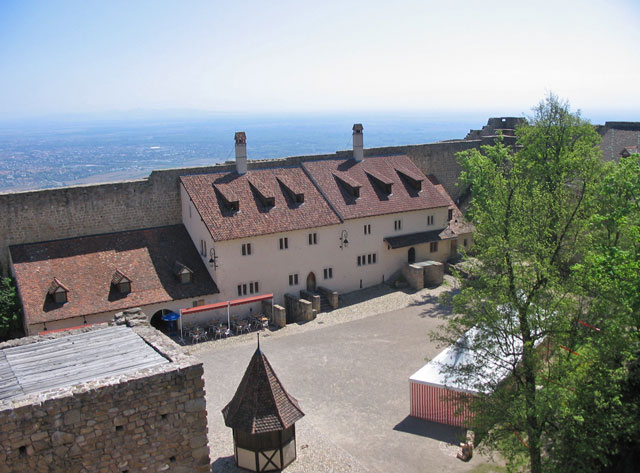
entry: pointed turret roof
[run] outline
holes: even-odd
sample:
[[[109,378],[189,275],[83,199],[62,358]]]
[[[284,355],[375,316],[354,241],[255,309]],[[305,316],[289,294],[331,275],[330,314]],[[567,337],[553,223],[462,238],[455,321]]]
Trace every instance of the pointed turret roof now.
[[[233,398],[222,411],[226,426],[252,434],[257,434],[287,429],[304,416],[295,398],[287,393],[276,375],[267,359],[258,346],[250,362],[239,386]]]

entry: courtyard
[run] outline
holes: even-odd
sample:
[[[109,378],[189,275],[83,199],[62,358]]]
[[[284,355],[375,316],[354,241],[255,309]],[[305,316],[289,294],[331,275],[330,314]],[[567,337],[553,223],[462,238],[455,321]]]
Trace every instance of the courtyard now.
[[[381,286],[346,295],[343,307],[302,325],[292,324],[281,330],[260,332],[260,345],[287,391],[297,399],[306,416],[296,424],[298,460],[285,470],[292,473],[307,472],[463,472],[481,468],[483,472],[493,470],[491,460],[476,454],[468,464],[455,458],[462,430],[409,417],[409,376],[426,363],[425,358],[432,358],[442,349],[429,340],[429,331],[444,323],[450,313],[436,302],[440,292],[453,289],[454,281],[448,278],[440,288],[408,293]],[[232,432],[224,424],[221,410],[231,400],[257,345],[257,335],[251,334],[203,343],[188,349],[204,363],[209,436],[213,472],[240,472],[234,465]]]

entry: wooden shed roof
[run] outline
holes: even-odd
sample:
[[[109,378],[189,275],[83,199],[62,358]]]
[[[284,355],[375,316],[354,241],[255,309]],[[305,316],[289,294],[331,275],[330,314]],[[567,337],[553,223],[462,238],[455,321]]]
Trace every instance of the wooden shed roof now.
[[[29,394],[66,386],[70,386],[91,380],[119,375],[169,362],[130,328],[123,326],[115,326],[28,344],[0,350],[0,400],[14,399]]]

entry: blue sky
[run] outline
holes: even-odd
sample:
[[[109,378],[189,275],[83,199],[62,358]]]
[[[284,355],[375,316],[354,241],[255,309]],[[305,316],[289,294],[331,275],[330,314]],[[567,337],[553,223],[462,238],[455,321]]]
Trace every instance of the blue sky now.
[[[526,113],[551,90],[588,115],[603,111],[616,113],[615,118],[640,120],[640,0],[577,1],[554,0],[496,2],[478,1],[294,1],[178,1],[146,0],[62,1],[0,0],[0,118],[34,117],[55,114],[187,109],[237,113],[338,112],[358,110],[471,113],[480,111],[500,115]]]

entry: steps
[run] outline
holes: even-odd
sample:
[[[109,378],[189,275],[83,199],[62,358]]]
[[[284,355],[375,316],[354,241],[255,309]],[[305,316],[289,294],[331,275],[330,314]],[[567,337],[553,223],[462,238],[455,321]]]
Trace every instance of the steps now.
[[[320,305],[320,313],[329,312],[333,310],[330,305],[326,296],[321,293],[317,294],[320,295],[321,304]]]

